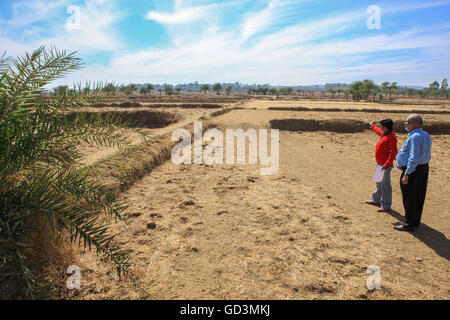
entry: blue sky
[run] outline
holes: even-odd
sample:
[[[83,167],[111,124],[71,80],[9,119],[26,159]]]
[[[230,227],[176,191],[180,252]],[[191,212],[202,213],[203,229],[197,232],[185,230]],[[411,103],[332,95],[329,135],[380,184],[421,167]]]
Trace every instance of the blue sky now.
[[[379,83],[383,81],[397,81],[403,85],[427,85],[432,81],[450,77],[450,0],[406,1],[254,0],[205,1],[201,0],[54,0],[0,0],[0,51],[6,51],[9,56],[16,56],[44,45],[77,52],[86,65],[84,69],[73,73],[55,84],[83,81],[107,80],[122,83],[142,83],[233,82],[281,85],[305,85],[371,79]],[[371,5],[380,9],[380,28],[368,28],[367,22],[373,22],[373,11],[367,11]]]

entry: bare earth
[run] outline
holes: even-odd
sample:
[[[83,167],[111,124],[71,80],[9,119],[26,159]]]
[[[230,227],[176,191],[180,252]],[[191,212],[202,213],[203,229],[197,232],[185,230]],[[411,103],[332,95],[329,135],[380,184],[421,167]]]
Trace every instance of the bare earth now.
[[[132,270],[148,295],[128,281],[118,280],[110,266],[98,261],[94,253],[80,253],[77,263],[81,268],[83,277],[82,288],[78,293],[67,293],[70,297],[88,299],[387,299],[450,299],[450,226],[449,222],[450,190],[450,140],[448,135],[434,135],[429,185],[421,226],[413,233],[394,231],[393,225],[404,219],[399,182],[400,171],[394,169],[391,176],[393,188],[393,213],[376,213],[377,208],[363,203],[369,199],[376,184],[371,181],[375,170],[374,148],[379,136],[372,132],[341,134],[326,132],[281,132],[280,136],[280,170],[273,176],[260,176],[259,165],[176,165],[170,161],[157,168],[120,196],[133,205],[127,211],[131,216],[129,224],[115,223],[111,225],[123,247],[131,250],[134,263]],[[304,118],[308,113],[255,110],[235,110],[215,119],[219,129],[229,128],[267,127],[269,120],[286,116]],[[367,268],[372,265],[381,267],[381,290],[369,291],[366,286]],[[382,114],[356,114],[351,117],[363,117],[367,120],[377,120]],[[425,115],[425,122],[433,117],[448,122],[448,116]],[[334,118],[332,113],[318,112],[315,118]],[[406,134],[398,133],[399,148],[406,138]],[[254,108],[254,101],[243,106]],[[401,120],[403,115],[393,115]],[[341,112],[338,118],[346,118]]]

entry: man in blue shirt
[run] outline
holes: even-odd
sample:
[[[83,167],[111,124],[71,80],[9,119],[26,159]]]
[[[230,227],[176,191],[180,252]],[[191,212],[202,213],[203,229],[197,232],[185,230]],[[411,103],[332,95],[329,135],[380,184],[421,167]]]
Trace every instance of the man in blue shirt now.
[[[400,181],[401,188],[405,213],[406,223],[395,227],[395,229],[402,231],[414,231],[420,224],[426,193],[427,187],[429,168],[428,164],[431,157],[431,138],[429,134],[422,130],[423,124],[422,118],[417,114],[412,114],[407,119],[405,123],[405,129],[409,132],[407,139],[398,153],[396,159],[396,166],[402,170]]]

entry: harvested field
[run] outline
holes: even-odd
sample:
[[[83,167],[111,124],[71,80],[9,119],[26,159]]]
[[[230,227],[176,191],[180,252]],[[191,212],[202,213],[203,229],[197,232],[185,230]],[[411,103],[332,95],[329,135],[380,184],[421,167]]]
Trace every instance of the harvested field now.
[[[272,110],[250,109],[245,108],[243,109],[234,110],[221,118],[226,122],[230,121],[231,122],[239,121],[239,119],[248,119],[250,122],[259,126],[264,126],[268,125],[270,120],[277,119],[302,119],[325,120],[343,119],[356,120],[363,122],[376,121],[380,121],[385,118],[389,118],[393,120],[395,125],[397,122],[403,126],[405,120],[411,113],[409,112],[392,114],[388,112],[382,113],[345,112],[310,112],[284,111]],[[423,117],[425,124],[428,122],[450,122],[450,115],[446,114],[424,114]],[[404,132],[403,128],[400,132]]]
[[[429,185],[421,227],[414,233],[401,233],[394,230],[393,225],[404,219],[399,186],[399,170],[392,171],[393,209],[391,213],[378,213],[375,208],[364,203],[370,196],[375,185],[372,181],[375,165],[373,153],[378,136],[366,128],[361,118],[372,119],[373,113],[355,112],[295,112],[267,110],[226,110],[215,115],[211,124],[222,131],[228,128],[268,128],[275,123],[292,126],[292,130],[304,132],[280,131],[280,169],[275,176],[260,176],[259,165],[177,165],[167,160],[167,147],[163,147],[161,162],[152,162],[151,169],[124,175],[123,163],[131,163],[133,157],[143,164],[159,153],[156,147],[139,151],[140,155],[124,158],[119,154],[92,167],[105,172],[111,171],[111,183],[117,186],[119,198],[132,206],[127,210],[128,224],[117,222],[111,226],[121,245],[132,253],[134,281],[119,280],[109,265],[97,260],[94,253],[77,250],[75,263],[83,270],[83,288],[76,293],[64,291],[65,298],[80,299],[450,299],[450,293],[450,226],[448,222],[450,167],[450,142],[447,135],[434,134]],[[371,291],[366,288],[367,268],[371,265],[380,266],[383,286],[380,290]],[[432,130],[447,130],[447,115],[431,114],[423,117]],[[400,125],[409,112],[394,115]],[[399,130],[399,148],[407,136]],[[344,114],[354,116],[348,119],[338,117]],[[167,146],[164,140],[155,143]],[[196,112],[197,119],[205,114]],[[170,132],[166,127],[166,142]]]
[[[240,105],[249,108],[266,109],[272,107],[295,108],[299,107],[308,108],[333,109],[369,109],[392,110],[404,110],[406,113],[416,109],[427,110],[439,110],[450,111],[450,103],[448,101],[426,101],[422,104],[417,104],[416,101],[411,101],[399,104],[393,103],[387,103],[369,102],[363,101],[359,102],[340,100],[335,101],[323,99],[324,100],[299,100],[287,101],[281,98],[278,100],[259,100],[255,99],[244,102]]]
[[[388,110],[382,109],[368,109],[362,108],[364,109],[340,108],[317,108],[295,107],[268,107],[269,110],[299,111],[314,112],[352,112],[375,113],[405,113],[405,110],[398,110],[392,109]],[[411,113],[426,114],[450,114],[450,110],[419,110],[414,109],[410,110]]]
[[[234,94],[233,96],[218,95],[190,94],[185,94],[181,96],[152,95],[150,96],[129,96],[128,98],[133,101],[145,103],[220,103],[233,103],[245,100],[253,99],[253,97],[245,95]]]
[[[119,104],[114,103],[110,104],[95,104],[88,107],[93,108],[149,108],[189,108],[193,109],[197,108],[212,109],[222,108],[224,106],[220,104],[202,103],[175,103],[177,104],[171,103],[145,103],[127,102]]]

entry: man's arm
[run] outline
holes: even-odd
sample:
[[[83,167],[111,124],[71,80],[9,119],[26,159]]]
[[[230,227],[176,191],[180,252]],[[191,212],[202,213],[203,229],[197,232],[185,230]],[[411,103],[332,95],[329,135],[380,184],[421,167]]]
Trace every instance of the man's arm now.
[[[397,140],[393,138],[392,139],[388,139],[388,143],[389,155],[387,160],[383,167],[385,167],[389,168],[390,167],[393,165],[393,162],[398,152],[397,145]]]
[[[414,172],[417,166],[419,161],[420,137],[418,136],[411,136],[410,147],[410,152],[408,160],[407,167],[405,174],[405,175],[409,175],[413,172]]]
[[[376,124],[371,124],[370,128],[376,133],[380,136],[383,134],[383,130],[380,128],[376,126],[374,125]]]

